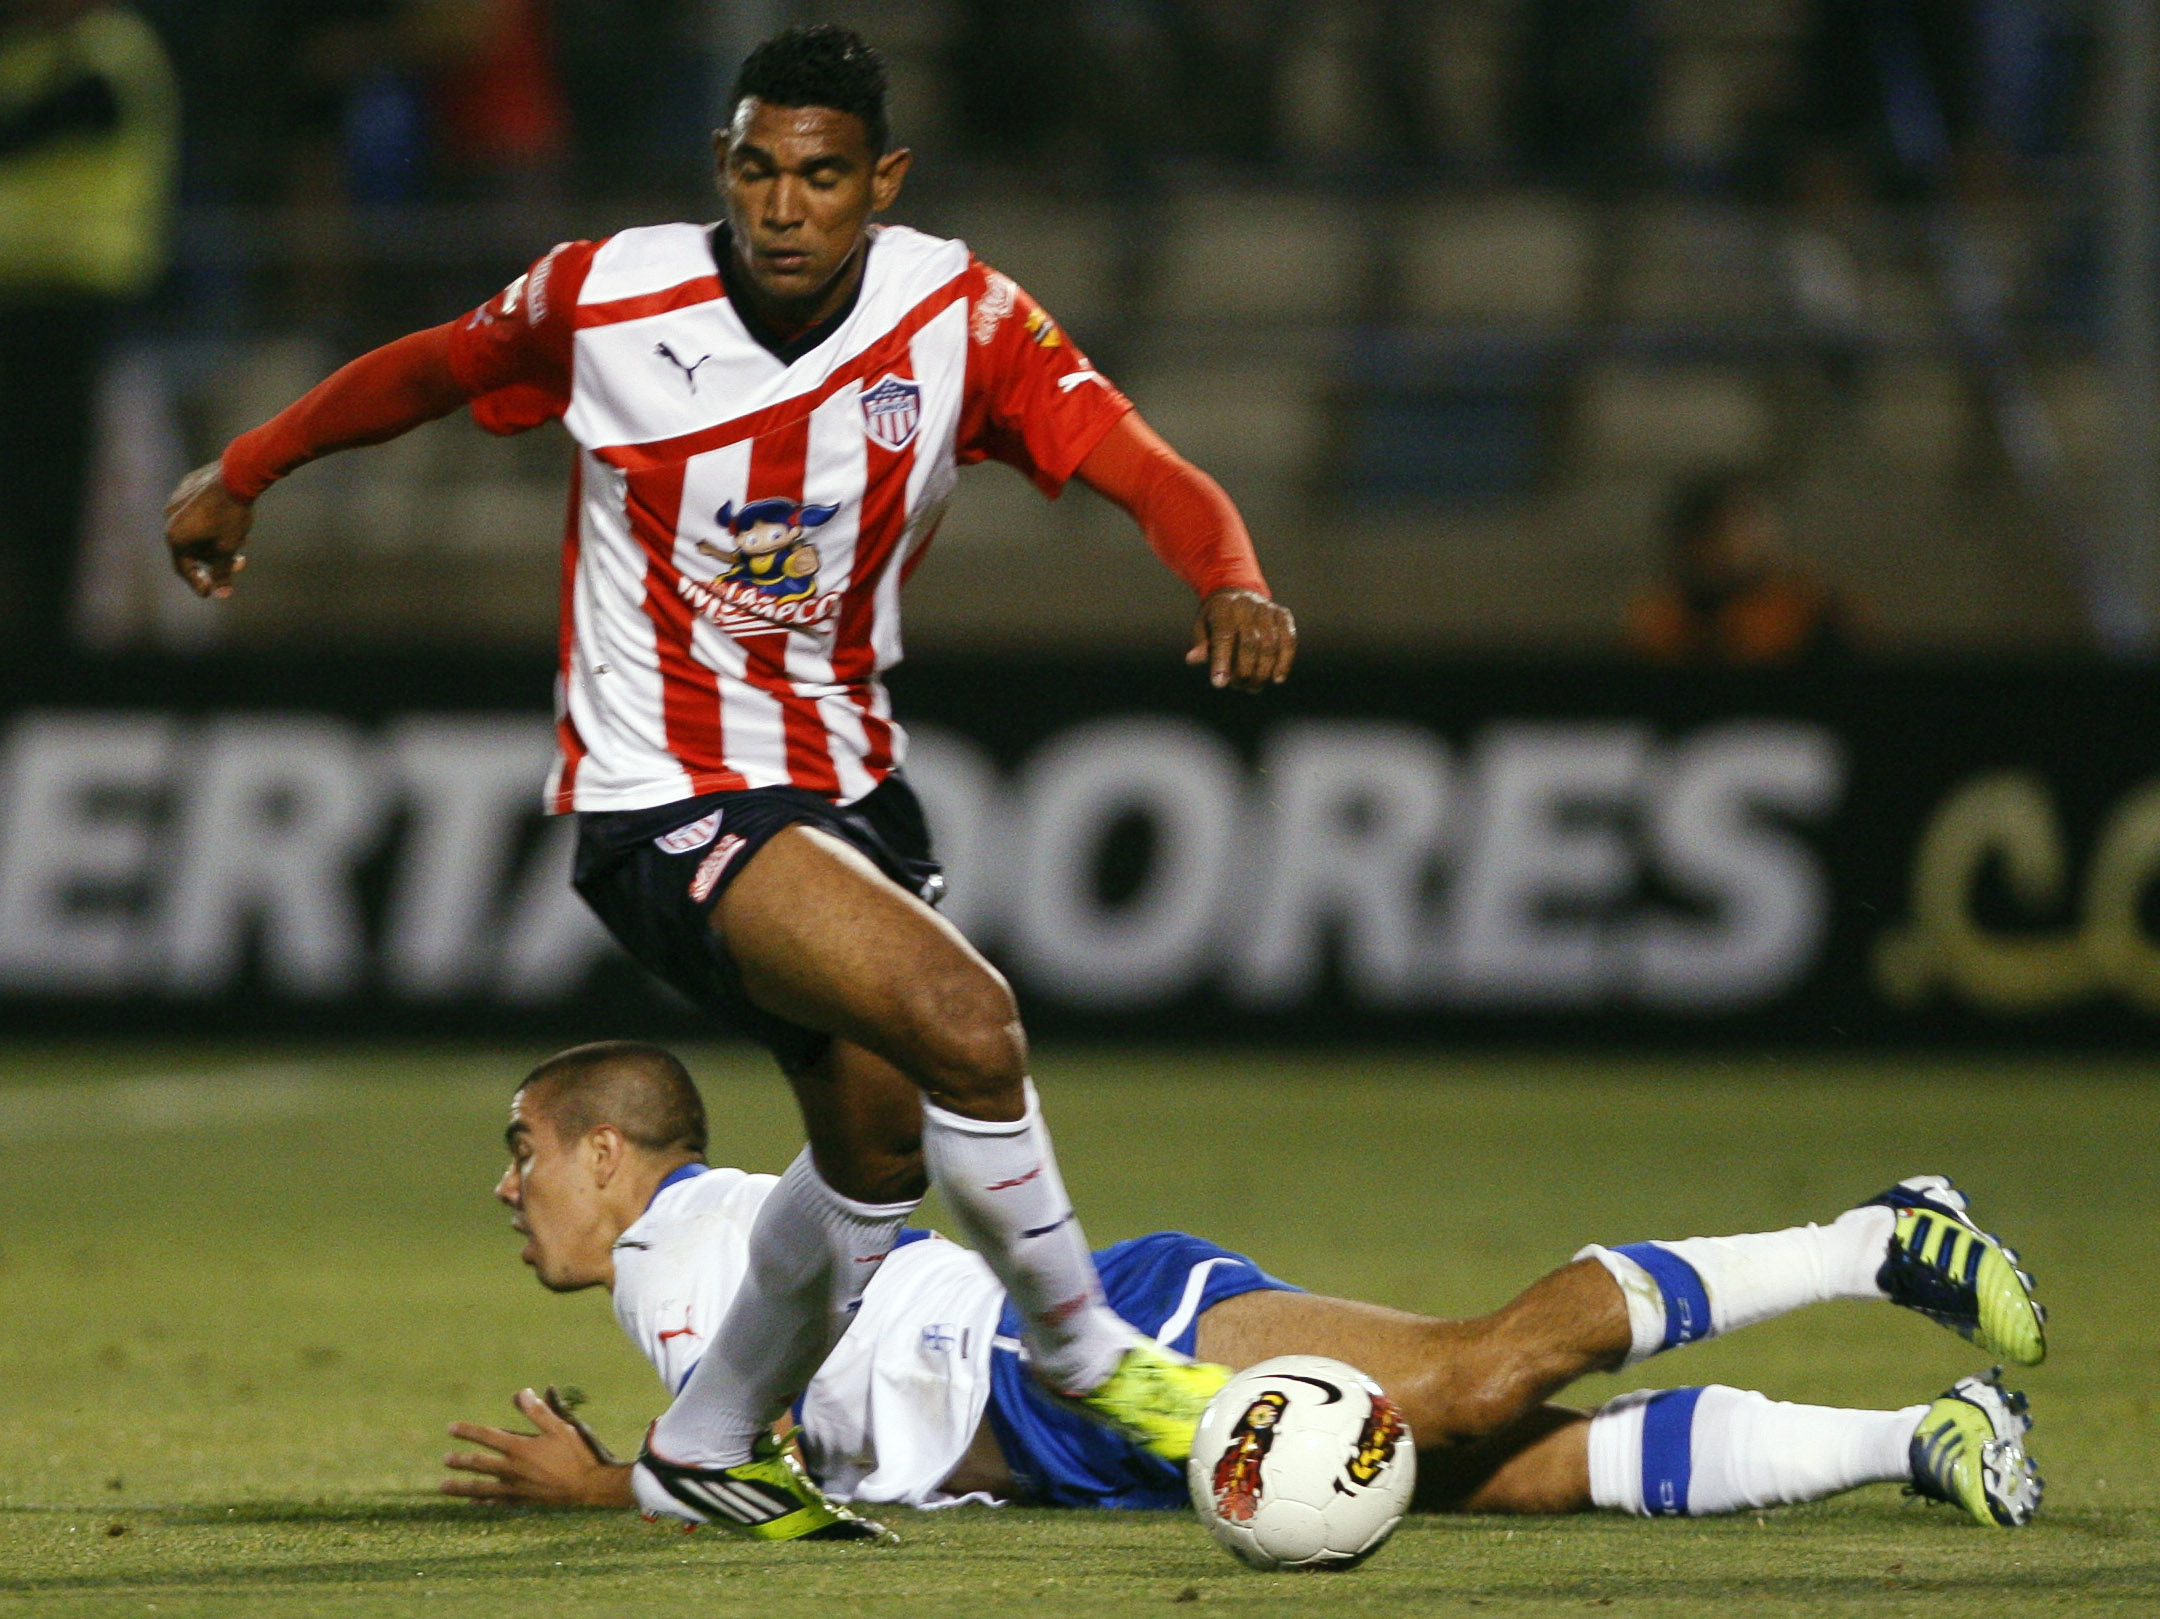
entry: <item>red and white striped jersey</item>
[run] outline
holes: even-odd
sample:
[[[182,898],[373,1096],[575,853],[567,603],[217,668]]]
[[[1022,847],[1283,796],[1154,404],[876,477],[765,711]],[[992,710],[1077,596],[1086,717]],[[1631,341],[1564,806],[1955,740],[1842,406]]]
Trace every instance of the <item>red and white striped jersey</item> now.
[[[895,226],[875,231],[854,309],[811,351],[787,364],[755,340],[726,296],[709,227],[672,223],[559,246],[456,327],[451,362],[483,427],[508,434],[560,418],[578,447],[567,528],[558,697],[559,760],[547,793],[552,811],[642,809],[713,791],[791,784],[848,803],[871,791],[902,759],[905,743],[879,675],[901,658],[898,591],[924,552],[965,462],[1004,459],[1052,495],[1130,406],[1024,292],[957,243]]]

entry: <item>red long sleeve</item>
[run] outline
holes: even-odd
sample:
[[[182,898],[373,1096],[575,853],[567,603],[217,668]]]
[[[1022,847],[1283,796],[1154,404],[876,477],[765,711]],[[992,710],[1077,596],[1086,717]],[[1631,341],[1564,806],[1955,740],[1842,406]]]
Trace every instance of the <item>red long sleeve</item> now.
[[[257,499],[273,482],[307,462],[334,451],[383,442],[464,406],[470,396],[453,371],[451,356],[454,321],[397,339],[350,362],[271,420],[231,441],[222,459],[222,479],[229,493],[243,500]]]
[[[1270,593],[1245,524],[1233,503],[1215,480],[1180,456],[1134,412],[1126,413],[1078,466],[1076,475],[1090,487],[1126,509],[1141,526],[1155,554],[1202,597],[1223,589],[1246,589],[1265,597]]]

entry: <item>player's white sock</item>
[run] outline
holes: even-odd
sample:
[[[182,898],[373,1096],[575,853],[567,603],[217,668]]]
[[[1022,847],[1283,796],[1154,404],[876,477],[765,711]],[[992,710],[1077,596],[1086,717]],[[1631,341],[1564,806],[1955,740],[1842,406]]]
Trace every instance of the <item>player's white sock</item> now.
[[[653,1448],[671,1461],[730,1467],[749,1459],[754,1441],[805,1387],[851,1318],[865,1290],[917,1202],[872,1206],[843,1197],[821,1180],[807,1147],[787,1168],[760,1208],[751,1230],[747,1272],[711,1343],[652,1435]]]
[[[1632,1335],[1628,1365],[1660,1351],[1755,1324],[1806,1305],[1836,1299],[1880,1299],[1886,1296],[1876,1282],[1895,1224],[1895,1211],[1876,1204],[1849,1210],[1828,1225],[1811,1224],[1777,1232],[1630,1244],[1614,1249],[1591,1245],[1574,1257],[1595,1259],[1615,1277],[1626,1300]]]
[[[953,1218],[1002,1282],[1019,1312],[1033,1373],[1051,1388],[1069,1394],[1087,1393],[1105,1381],[1138,1335],[1109,1310],[1083,1232],[1064,1187],[1031,1080],[1026,1083],[1026,1111],[1020,1120],[997,1122],[972,1120],[925,1102],[923,1148],[929,1174]]]
[[[1591,1498],[1597,1507],[1647,1516],[1700,1516],[1810,1501],[1866,1484],[1910,1481],[1910,1443],[1927,1404],[1887,1412],[1841,1409],[1770,1401],[1762,1394],[1719,1386],[1627,1394],[1603,1407],[1591,1420],[1588,1441]]]

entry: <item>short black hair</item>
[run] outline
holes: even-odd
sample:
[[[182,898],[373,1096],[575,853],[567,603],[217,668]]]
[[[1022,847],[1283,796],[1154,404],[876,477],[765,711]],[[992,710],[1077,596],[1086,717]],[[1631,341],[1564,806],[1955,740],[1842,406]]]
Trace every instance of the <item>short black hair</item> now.
[[[575,1142],[601,1124],[614,1125],[630,1143],[652,1152],[679,1148],[702,1157],[707,1147],[707,1119],[700,1094],[684,1065],[665,1049],[641,1041],[613,1040],[583,1044],[546,1059],[520,1082],[519,1091],[541,1091],[537,1099],[561,1141]]]
[[[783,107],[822,107],[853,115],[863,123],[874,156],[888,151],[890,133],[886,111],[887,74],[882,57],[852,30],[828,23],[791,27],[757,46],[746,58],[738,74],[729,104],[730,118],[746,97]]]

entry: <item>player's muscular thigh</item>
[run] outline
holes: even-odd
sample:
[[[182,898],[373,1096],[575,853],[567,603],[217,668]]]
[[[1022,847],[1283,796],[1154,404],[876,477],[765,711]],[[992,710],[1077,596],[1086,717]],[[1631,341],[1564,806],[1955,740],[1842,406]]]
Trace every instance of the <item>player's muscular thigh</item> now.
[[[836,838],[806,826],[794,826],[772,838],[736,879],[712,917],[756,1004],[794,1022],[850,1040],[892,1063],[943,1106],[972,1117],[1010,1119],[1024,1112],[1025,1047],[1011,993],[1001,976],[943,918],[885,877],[868,859]]]

